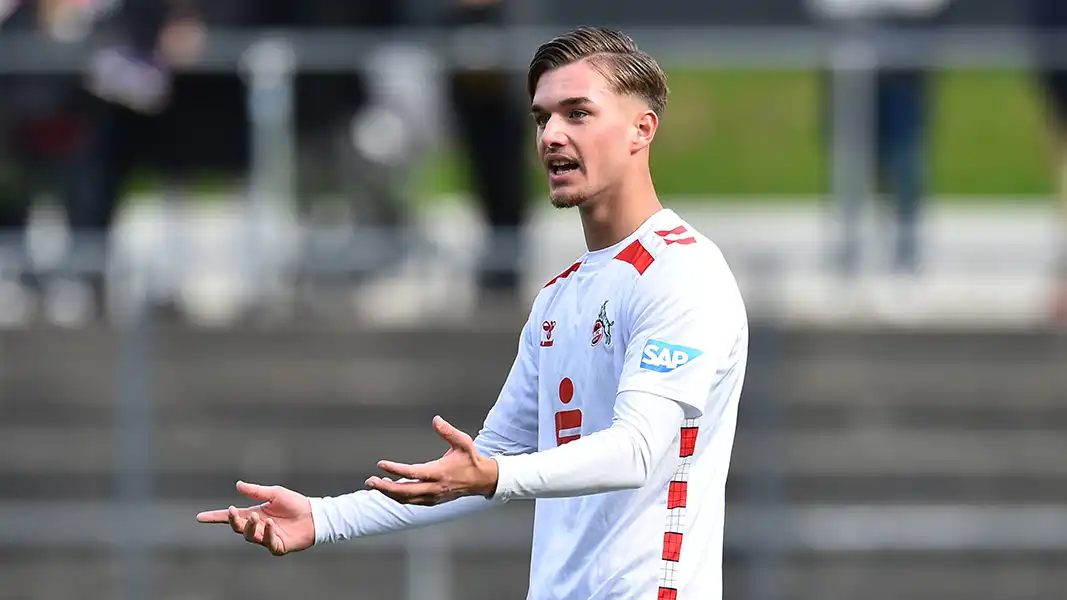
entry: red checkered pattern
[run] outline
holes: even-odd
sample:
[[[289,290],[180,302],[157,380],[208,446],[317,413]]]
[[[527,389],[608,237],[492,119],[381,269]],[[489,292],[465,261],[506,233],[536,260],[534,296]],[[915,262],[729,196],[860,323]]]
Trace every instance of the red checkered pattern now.
[[[657,600],[677,600],[677,566],[681,556],[684,536],[684,520],[687,502],[689,473],[696,444],[699,423],[696,419],[684,422],[680,435],[679,466],[669,485],[667,501],[668,515],[663,539],[662,566],[659,590]]]
[[[660,587],[658,591],[657,600],[677,600],[677,590],[670,588]]]
[[[671,481],[669,485],[667,502],[668,510],[672,510],[676,508],[683,508],[686,506],[687,494],[687,482],[683,481]]]
[[[681,435],[680,456],[683,458],[691,457],[694,453],[698,431],[698,427],[683,427],[681,430]]]
[[[683,537],[681,533],[665,532],[664,536],[663,545],[662,560],[676,562],[680,559],[682,539]]]

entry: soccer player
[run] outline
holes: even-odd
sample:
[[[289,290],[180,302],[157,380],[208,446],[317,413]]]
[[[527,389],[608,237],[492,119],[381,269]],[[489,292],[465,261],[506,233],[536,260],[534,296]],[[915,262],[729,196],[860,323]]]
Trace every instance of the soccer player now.
[[[389,477],[369,477],[364,490],[337,497],[311,498],[281,487],[237,483],[240,491],[261,504],[200,513],[198,521],[229,524],[235,532],[278,555],[357,537],[387,533],[443,521],[509,501],[536,499],[528,600],[591,600],[613,598],[664,600],[712,600],[720,598],[725,489],[748,350],[747,311],[732,273],[718,247],[658,201],[650,173],[649,150],[667,101],[667,79],[657,63],[624,34],[601,28],[579,28],[541,45],[531,63],[528,79],[539,154],[548,175],[551,201],[558,208],[577,207],[589,250],[539,291],[520,336],[517,357],[500,393],[475,440],[437,416],[432,425],[451,447],[441,458],[422,464],[377,463]]]

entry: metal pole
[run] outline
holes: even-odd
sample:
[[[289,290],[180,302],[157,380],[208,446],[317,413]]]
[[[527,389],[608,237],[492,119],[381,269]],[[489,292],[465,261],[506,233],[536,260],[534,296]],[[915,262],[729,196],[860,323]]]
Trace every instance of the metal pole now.
[[[451,557],[452,549],[447,536],[439,527],[433,527],[406,534],[404,544],[407,555],[407,599],[412,600],[452,600],[453,580]]]
[[[873,109],[875,97],[875,71],[878,63],[875,49],[861,26],[855,25],[847,30],[833,48],[830,61],[832,72],[832,193],[841,225],[837,258],[841,274],[850,280],[861,274],[864,259],[863,222],[864,211],[872,195],[875,169],[874,162]]]
[[[251,181],[247,205],[248,260],[246,273],[254,300],[262,301],[276,298],[265,298],[264,294],[275,295],[280,292],[280,262],[283,249],[277,244],[268,244],[266,240],[269,217],[292,214],[295,189],[294,77],[296,64],[293,48],[286,40],[270,38],[253,43],[242,58],[248,81],[248,111],[250,119]]]
[[[768,254],[754,257],[754,281],[759,293],[755,295],[763,303],[752,303],[758,325],[750,330],[750,355],[758,359],[751,364],[759,369],[758,377],[749,379],[743,403],[752,407],[748,414],[746,432],[780,434],[784,430],[780,401],[773,393],[776,375],[782,359],[784,336],[783,313],[788,300],[781,285],[785,269],[780,258]],[[779,600],[785,597],[778,574],[787,542],[782,538],[787,526],[782,466],[782,452],[780,446],[773,442],[756,448],[758,455],[753,459],[754,471],[741,492],[744,506],[758,507],[765,511],[765,518],[758,521],[746,550],[745,586],[749,600]],[[768,435],[766,439],[777,440],[780,435]]]
[[[128,600],[145,600],[152,597],[152,544],[148,529],[152,521],[154,461],[153,451],[153,411],[151,391],[151,332],[149,312],[139,307],[131,311],[128,319],[118,324],[120,339],[119,353],[118,418],[120,445],[120,463],[117,475],[117,492],[123,516],[120,535],[123,571],[123,599]],[[120,285],[126,285],[132,276],[129,264],[120,270]]]

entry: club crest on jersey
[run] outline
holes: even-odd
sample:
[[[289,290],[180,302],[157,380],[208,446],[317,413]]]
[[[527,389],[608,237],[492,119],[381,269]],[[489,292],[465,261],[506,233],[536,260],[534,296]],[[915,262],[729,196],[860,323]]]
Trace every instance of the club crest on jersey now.
[[[594,323],[591,340],[591,346],[597,346],[603,342],[605,347],[611,347],[612,340],[611,333],[611,329],[615,322],[608,320],[606,308],[608,301],[605,301],[602,305],[597,319]]]
[[[640,368],[663,373],[670,372],[688,363],[701,355],[702,351],[693,348],[671,344],[651,338],[644,347],[640,363]]]

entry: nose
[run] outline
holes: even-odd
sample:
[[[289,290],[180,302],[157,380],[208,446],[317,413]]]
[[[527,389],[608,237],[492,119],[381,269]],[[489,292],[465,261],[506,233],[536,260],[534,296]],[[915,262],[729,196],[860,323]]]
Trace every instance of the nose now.
[[[545,125],[542,131],[541,138],[542,143],[546,148],[559,147],[566,144],[566,137],[562,121],[552,116]]]

